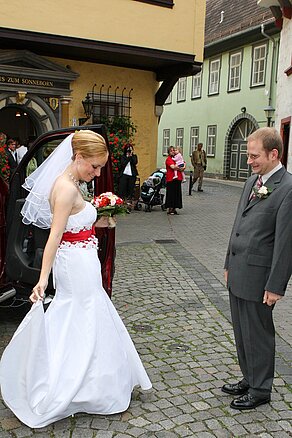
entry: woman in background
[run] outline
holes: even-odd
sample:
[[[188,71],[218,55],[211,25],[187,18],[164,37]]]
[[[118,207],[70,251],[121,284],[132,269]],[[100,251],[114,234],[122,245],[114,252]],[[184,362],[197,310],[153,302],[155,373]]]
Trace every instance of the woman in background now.
[[[119,196],[122,198],[131,202],[133,198],[134,190],[135,186],[136,178],[138,174],[137,168],[138,160],[137,155],[133,151],[133,146],[130,144],[126,144],[124,147],[124,153],[121,158],[120,168],[119,189]]]
[[[175,154],[175,149],[172,145],[168,149],[168,156],[165,163],[166,165],[166,198],[165,207],[168,209],[167,214],[174,215],[178,214],[176,209],[182,209],[182,192],[181,185],[183,178],[182,174],[185,169],[185,166],[182,167],[178,166],[173,158]],[[174,178],[175,174],[175,171],[177,171],[177,178]]]

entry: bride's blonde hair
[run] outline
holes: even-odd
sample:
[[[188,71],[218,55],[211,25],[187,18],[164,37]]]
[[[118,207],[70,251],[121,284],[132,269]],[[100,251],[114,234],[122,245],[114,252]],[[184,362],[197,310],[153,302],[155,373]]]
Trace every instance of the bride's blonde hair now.
[[[104,156],[108,154],[107,146],[105,140],[101,135],[94,132],[90,130],[80,130],[75,133],[72,138],[73,160],[78,152],[85,158],[89,158],[95,156]]]

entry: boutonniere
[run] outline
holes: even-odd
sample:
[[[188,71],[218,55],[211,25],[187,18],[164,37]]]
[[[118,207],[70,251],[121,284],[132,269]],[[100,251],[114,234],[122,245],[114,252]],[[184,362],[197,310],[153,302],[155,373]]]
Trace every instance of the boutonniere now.
[[[252,189],[256,197],[261,198],[259,199],[264,199],[266,198],[272,193],[273,189],[263,185],[259,188],[255,187]]]

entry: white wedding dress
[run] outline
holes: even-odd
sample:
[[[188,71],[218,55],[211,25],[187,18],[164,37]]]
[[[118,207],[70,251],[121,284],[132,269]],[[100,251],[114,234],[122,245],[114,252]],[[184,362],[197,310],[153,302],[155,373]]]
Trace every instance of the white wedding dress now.
[[[78,412],[84,412],[94,414],[111,414],[124,411],[129,407],[133,386],[140,385],[144,390],[151,389],[151,384],[131,339],[124,325],[102,286],[100,264],[97,254],[97,239],[92,237],[86,243],[82,242],[72,243],[62,242],[58,250],[53,270],[56,287],[56,295],[45,314],[42,302],[35,303],[18,328],[2,356],[0,367],[0,379],[2,395],[6,404],[22,422],[32,428],[39,428]],[[70,216],[65,231],[77,232],[91,228],[96,218],[96,209],[87,201],[84,209],[75,215]]]

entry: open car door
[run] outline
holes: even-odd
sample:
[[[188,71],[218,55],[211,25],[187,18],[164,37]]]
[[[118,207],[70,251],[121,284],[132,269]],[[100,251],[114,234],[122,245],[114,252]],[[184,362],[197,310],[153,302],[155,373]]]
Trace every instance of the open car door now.
[[[32,289],[37,282],[39,277],[44,247],[49,234],[49,230],[40,229],[32,225],[24,225],[22,221],[21,210],[28,192],[22,186],[27,175],[43,162],[65,137],[75,131],[77,127],[72,127],[49,132],[40,136],[33,144],[18,166],[11,180],[6,216],[6,259],[4,267],[4,274],[5,284],[9,283],[16,290],[18,295],[30,295]],[[107,293],[111,297],[114,266],[115,244],[115,229],[101,228],[96,231],[99,242],[99,255],[101,266],[103,285]],[[113,184],[112,167],[110,158],[101,172],[101,176],[93,181],[95,195],[108,191],[113,191]],[[84,126],[77,129],[90,129],[102,135],[108,144],[105,127],[101,125]],[[50,277],[47,293],[54,294],[52,275]]]

